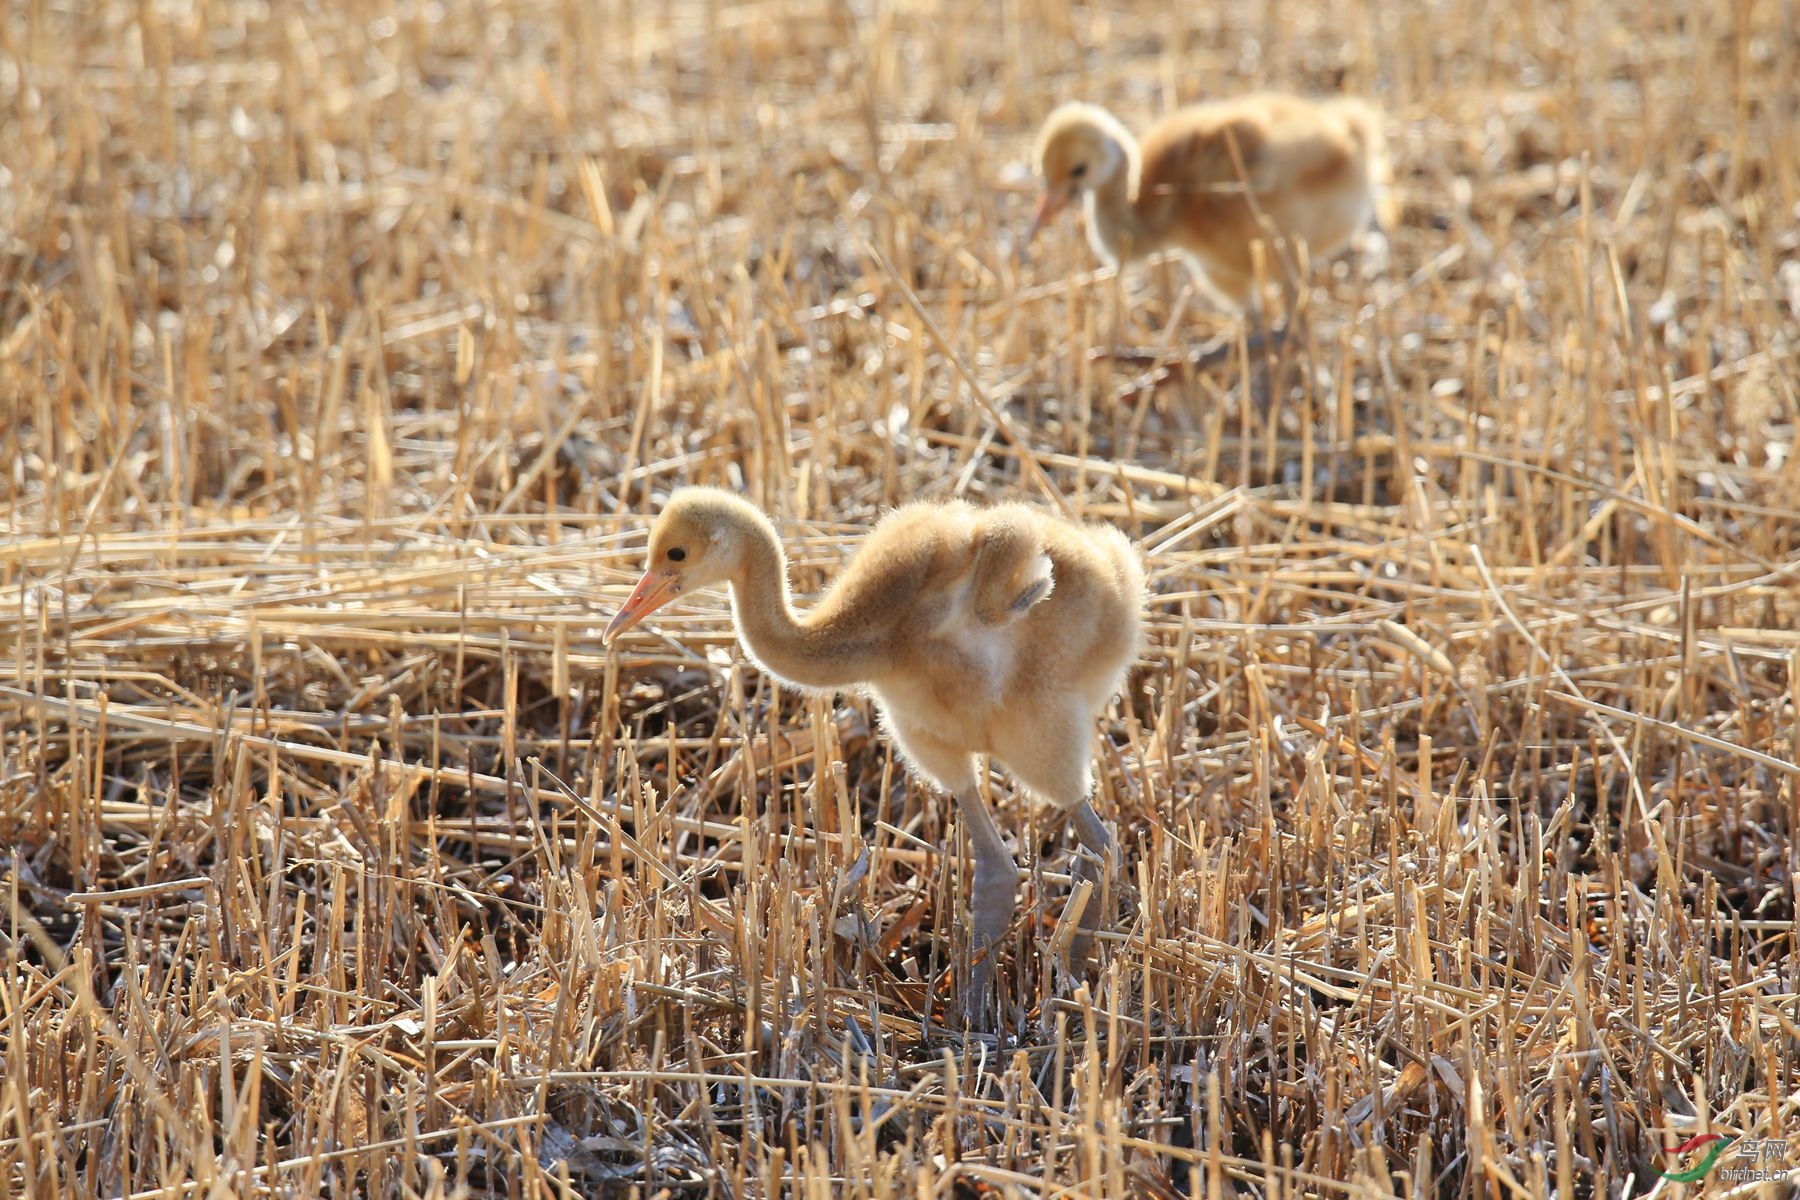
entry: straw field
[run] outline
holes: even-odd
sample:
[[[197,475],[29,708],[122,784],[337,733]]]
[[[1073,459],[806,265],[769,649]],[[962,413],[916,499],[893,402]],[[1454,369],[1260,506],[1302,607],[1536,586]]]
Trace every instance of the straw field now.
[[[1773,1174],[1799,1161],[1800,991],[1794,960],[1800,584],[1800,17],[1791,0],[1213,4],[722,3],[18,0],[0,19],[0,1195],[1464,1197],[1787,1194],[1787,1183],[1661,1179],[1699,1159],[1662,1150],[1708,1132],[1757,1141]],[[647,518],[683,482],[736,488],[778,518],[801,599],[817,594],[882,509],[917,495],[1033,500],[1118,525],[1142,545],[1151,578],[1148,648],[1099,730],[1096,805],[1120,831],[1119,920],[1085,979],[1051,968],[1073,842],[996,772],[988,789],[1024,869],[1020,914],[998,950],[1001,1033],[967,1037],[949,1016],[966,943],[955,809],[894,759],[866,699],[782,692],[742,657],[722,594],[689,595],[608,653],[597,637],[640,569]],[[1104,102],[1135,127],[1185,101],[1258,88],[1369,94],[1388,111],[1402,217],[1380,249],[1314,267],[1303,320],[1264,353],[1170,261],[1102,271],[1070,218],[1021,258],[1035,127],[1063,99]]]

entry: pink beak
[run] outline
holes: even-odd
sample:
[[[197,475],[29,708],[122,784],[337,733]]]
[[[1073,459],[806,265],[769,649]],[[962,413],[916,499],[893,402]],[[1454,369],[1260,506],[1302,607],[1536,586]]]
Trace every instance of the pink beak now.
[[[1047,187],[1040,198],[1032,221],[1027,233],[1024,245],[1029,246],[1043,227],[1058,215],[1068,202],[1069,195],[1066,190],[1053,187]]]
[[[604,631],[601,640],[603,645],[610,646],[617,638],[677,595],[681,589],[679,576],[672,573],[663,574],[649,568],[643,575],[626,601]]]

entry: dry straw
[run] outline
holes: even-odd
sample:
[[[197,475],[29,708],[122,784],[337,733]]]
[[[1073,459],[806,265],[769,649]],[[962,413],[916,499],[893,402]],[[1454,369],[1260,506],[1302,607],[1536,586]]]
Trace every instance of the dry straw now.
[[[1800,1090],[1793,931],[1800,640],[1796,635],[1800,54],[1791,4],[1584,4],[948,5],[44,3],[0,13],[0,940],[0,1193],[37,1196],[1231,1196],[1674,1196],[1661,1148],[1701,1132],[1788,1139]],[[1120,821],[1125,921],[1085,987],[1060,985],[1045,962],[1070,865],[1066,840],[993,783],[1031,877],[999,969],[1014,1037],[967,1041],[944,1030],[945,973],[960,953],[952,809],[893,762],[862,701],[782,695],[737,655],[721,598],[696,597],[609,658],[595,636],[637,570],[645,515],[684,481],[736,486],[777,513],[813,592],[882,507],[916,494],[1042,498],[1140,537],[1154,576],[1153,644],[1105,726],[1097,803]],[[1037,120],[1073,95],[1141,120],[1186,99],[1257,86],[1368,92],[1390,109],[1406,212],[1383,272],[1322,269],[1307,326],[1270,357],[1186,352],[1231,329],[1166,262],[1114,278],[1066,228],[1013,260],[1031,198],[1022,165]]]

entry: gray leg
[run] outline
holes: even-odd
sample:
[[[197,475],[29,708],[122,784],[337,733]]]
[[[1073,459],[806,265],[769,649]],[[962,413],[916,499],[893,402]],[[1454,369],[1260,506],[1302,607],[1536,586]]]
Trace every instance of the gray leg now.
[[[993,955],[1014,914],[1018,870],[989,808],[976,790],[958,793],[959,810],[968,833],[973,860],[973,873],[970,887],[971,907],[970,948],[974,960],[969,970],[968,989],[963,998],[963,1011],[971,1026],[978,1025],[989,1003],[994,966]]]
[[[1297,305],[1293,299],[1288,302],[1283,323],[1277,327],[1271,327],[1259,298],[1249,309],[1247,314],[1250,319],[1251,329],[1246,341],[1246,348],[1252,355],[1259,355],[1271,350],[1280,350],[1286,341],[1294,322]]]
[[[1084,852],[1077,855],[1072,874],[1077,890],[1083,882],[1092,882],[1094,890],[1081,916],[1078,929],[1069,942],[1069,966],[1071,971],[1082,969],[1090,957],[1094,932],[1104,924],[1111,925],[1112,916],[1104,900],[1107,881],[1113,871],[1116,842],[1110,827],[1099,816],[1088,799],[1071,811],[1071,825]]]
[[[1287,332],[1287,325],[1271,330],[1267,322],[1260,294],[1255,294],[1247,312],[1251,327],[1244,346],[1249,359],[1245,364],[1245,384],[1255,405],[1265,413],[1271,408],[1274,391],[1274,382],[1269,357],[1271,351],[1279,350]]]
[[[1264,312],[1264,304],[1261,289],[1252,291],[1246,314],[1250,322],[1250,332],[1246,340],[1247,349],[1253,352],[1260,351],[1267,341],[1267,325]]]

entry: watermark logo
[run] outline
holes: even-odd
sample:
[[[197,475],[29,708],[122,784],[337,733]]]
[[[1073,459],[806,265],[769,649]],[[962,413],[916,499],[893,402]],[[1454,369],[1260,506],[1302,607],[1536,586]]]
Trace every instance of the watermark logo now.
[[[1664,1179],[1681,1183],[1695,1183],[1711,1174],[1729,1149],[1731,1161],[1718,1173],[1721,1180],[1737,1183],[1773,1181],[1787,1178],[1786,1164],[1788,1147],[1788,1139],[1768,1138],[1742,1138],[1713,1133],[1696,1136],[1678,1146],[1665,1148],[1665,1155],[1686,1156],[1704,1148],[1705,1154],[1688,1169],[1677,1171],[1658,1171]]]
[[[1720,1134],[1705,1134],[1694,1137],[1675,1147],[1665,1147],[1665,1155],[1682,1156],[1707,1146],[1705,1156],[1692,1168],[1681,1171],[1658,1171],[1662,1177],[1675,1182],[1690,1183],[1699,1181],[1711,1171],[1734,1139]]]

